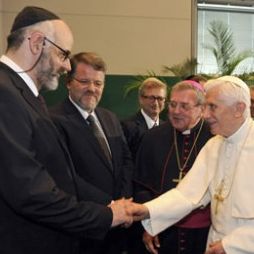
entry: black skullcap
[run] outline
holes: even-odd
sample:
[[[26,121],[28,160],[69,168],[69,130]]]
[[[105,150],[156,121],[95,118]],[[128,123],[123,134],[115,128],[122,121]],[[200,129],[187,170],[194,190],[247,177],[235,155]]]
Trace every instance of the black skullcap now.
[[[28,6],[21,10],[18,14],[15,19],[13,25],[11,29],[11,33],[16,31],[17,30],[34,24],[40,22],[49,20],[53,20],[60,19],[57,15],[45,9],[38,7],[32,6]]]

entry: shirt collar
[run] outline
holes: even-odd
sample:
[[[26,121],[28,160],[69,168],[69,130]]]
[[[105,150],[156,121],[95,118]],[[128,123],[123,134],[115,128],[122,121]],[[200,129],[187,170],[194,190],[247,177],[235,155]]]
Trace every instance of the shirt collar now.
[[[155,123],[157,124],[155,125],[159,125],[159,118],[155,119],[157,120],[155,121],[148,116],[144,111],[145,110],[141,109],[141,113],[145,119],[146,123],[148,127],[148,129],[152,129],[150,128],[154,127]]]
[[[0,59],[0,63],[1,62],[5,64],[14,71],[21,77],[32,92],[36,97],[39,95],[38,89],[37,88],[35,84],[31,78],[27,73],[23,72],[24,70],[18,65],[8,57],[6,55],[2,55]]]
[[[93,111],[90,113],[89,113],[78,105],[75,101],[74,103],[74,101],[69,95],[69,99],[71,102],[77,109],[85,120],[86,120],[89,115],[93,115],[95,118],[97,122],[98,120],[98,119],[94,111]]]

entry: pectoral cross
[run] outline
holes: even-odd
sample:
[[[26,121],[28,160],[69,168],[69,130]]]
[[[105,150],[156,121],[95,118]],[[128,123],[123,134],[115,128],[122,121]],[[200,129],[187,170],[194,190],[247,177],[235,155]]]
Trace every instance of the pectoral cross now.
[[[217,193],[214,195],[214,199],[216,200],[215,211],[215,216],[218,212],[219,202],[223,202],[224,201],[224,197],[222,195],[223,185],[224,181],[222,179],[222,181],[219,188]]]
[[[183,171],[181,170],[179,171],[179,175],[178,179],[173,179],[172,181],[175,183],[179,183],[182,179],[184,175],[183,176]]]

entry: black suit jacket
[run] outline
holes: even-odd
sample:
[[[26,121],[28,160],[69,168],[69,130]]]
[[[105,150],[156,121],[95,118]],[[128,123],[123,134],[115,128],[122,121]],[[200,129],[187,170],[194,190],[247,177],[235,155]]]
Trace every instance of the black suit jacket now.
[[[112,214],[111,210],[103,206],[88,202],[78,202],[82,199],[87,199],[82,179],[77,178],[67,149],[59,137],[58,132],[48,116],[43,113],[38,100],[20,77],[12,70],[4,64],[0,62],[0,113],[1,117],[0,126],[0,216],[0,253],[31,254],[59,253],[63,254],[78,253],[78,242],[73,238],[78,236],[93,237],[103,237],[109,229],[112,221]]]
[[[127,142],[131,151],[133,159],[135,160],[138,149],[142,139],[145,133],[149,130],[146,122],[144,117],[141,112],[141,110],[134,115],[127,119],[121,121],[122,129],[123,127],[124,134],[127,140]],[[160,119],[160,124],[163,123],[162,119],[161,121]]]
[[[109,204],[112,200],[121,198],[122,197],[130,197],[132,194],[132,177],[133,167],[129,150],[126,142],[118,119],[113,113],[105,109],[97,107],[95,111],[108,141],[112,156],[112,167],[106,158],[87,122],[82,116],[75,106],[71,102],[68,98],[64,102],[54,107],[50,110],[52,118],[54,122],[62,134],[67,144],[71,154],[72,159],[78,174],[87,182],[87,193],[90,193],[90,199],[105,204]]]

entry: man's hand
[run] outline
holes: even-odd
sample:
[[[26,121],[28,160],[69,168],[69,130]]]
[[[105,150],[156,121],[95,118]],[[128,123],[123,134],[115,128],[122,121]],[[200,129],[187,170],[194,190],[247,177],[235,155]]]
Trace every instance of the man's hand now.
[[[154,254],[158,254],[158,252],[157,248],[161,247],[160,246],[160,244],[158,236],[152,236],[148,233],[145,231],[143,234],[143,241],[147,250],[151,253]]]
[[[117,200],[111,203],[109,206],[111,208],[113,215],[113,220],[111,226],[112,227],[114,227],[120,225],[125,225],[123,226],[128,227],[132,224],[133,220],[132,215],[128,213],[127,212],[127,207],[130,206],[132,199],[119,199],[121,200]]]
[[[133,216],[133,220],[136,221],[138,221],[149,218],[149,211],[147,207],[145,205],[132,202],[132,203],[129,204],[127,208],[127,212],[128,214]]]
[[[224,249],[221,241],[218,241],[214,242],[210,244],[209,243],[209,247],[208,250],[204,253],[207,254],[226,254],[225,250]]]

